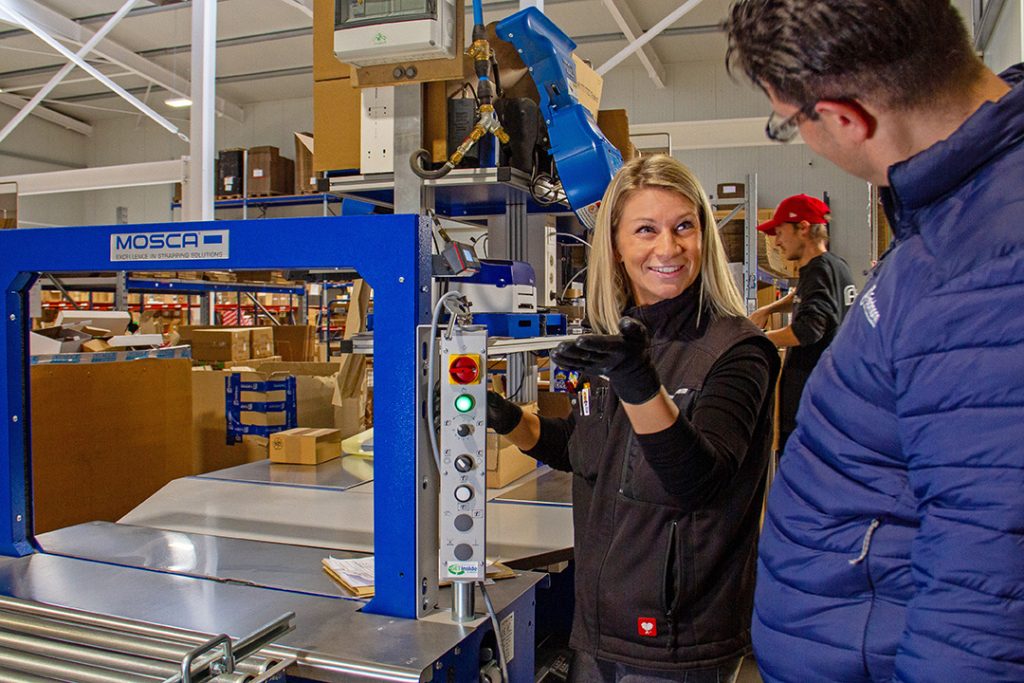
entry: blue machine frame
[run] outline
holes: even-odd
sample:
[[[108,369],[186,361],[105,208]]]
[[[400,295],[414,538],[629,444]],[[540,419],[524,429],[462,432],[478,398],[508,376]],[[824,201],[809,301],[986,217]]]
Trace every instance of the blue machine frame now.
[[[3,286],[0,372],[7,384],[0,397],[0,555],[20,556],[36,552],[31,531],[30,433],[27,331],[28,317],[27,290],[40,272],[258,269],[353,268],[373,286],[375,300],[376,346],[374,416],[376,424],[374,506],[376,595],[366,608],[367,612],[414,619],[418,613],[417,531],[416,488],[416,450],[419,425],[415,400],[417,381],[417,326],[429,321],[430,243],[429,222],[416,215],[397,215],[178,223],[0,231],[0,282]],[[128,233],[192,233],[206,230],[229,231],[229,253],[227,259],[112,261],[112,235]]]

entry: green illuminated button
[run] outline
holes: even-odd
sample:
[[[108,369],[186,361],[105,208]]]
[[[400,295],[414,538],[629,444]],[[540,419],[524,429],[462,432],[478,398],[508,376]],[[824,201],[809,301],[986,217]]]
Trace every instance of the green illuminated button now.
[[[474,409],[475,405],[475,400],[470,394],[460,394],[455,400],[455,407],[458,412],[462,413],[466,413]]]

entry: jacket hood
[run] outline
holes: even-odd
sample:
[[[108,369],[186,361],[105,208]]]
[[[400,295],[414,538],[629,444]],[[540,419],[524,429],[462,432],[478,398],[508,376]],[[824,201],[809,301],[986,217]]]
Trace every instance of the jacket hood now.
[[[1024,141],[1024,64],[1018,64],[1001,73],[1000,77],[1013,89],[996,102],[986,102],[973,114],[948,138],[889,168],[890,189],[888,193],[897,217],[896,233],[898,237],[905,237],[904,231],[910,229],[905,220],[908,215],[946,195],[1005,152]]]

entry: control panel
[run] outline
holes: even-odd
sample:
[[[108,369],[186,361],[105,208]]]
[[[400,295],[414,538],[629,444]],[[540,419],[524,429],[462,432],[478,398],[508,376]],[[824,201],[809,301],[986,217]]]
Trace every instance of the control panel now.
[[[440,340],[440,502],[439,506],[440,564],[441,581],[481,581],[485,575],[486,529],[486,427],[487,335],[484,327],[456,327],[449,338],[443,333]]]

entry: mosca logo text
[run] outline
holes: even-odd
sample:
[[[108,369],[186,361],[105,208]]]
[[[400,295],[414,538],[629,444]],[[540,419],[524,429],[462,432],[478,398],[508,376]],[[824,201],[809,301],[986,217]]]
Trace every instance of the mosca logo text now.
[[[224,259],[228,257],[229,247],[229,230],[213,230],[211,231],[185,231],[124,233],[111,235],[110,256],[111,261],[184,260]]]

